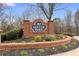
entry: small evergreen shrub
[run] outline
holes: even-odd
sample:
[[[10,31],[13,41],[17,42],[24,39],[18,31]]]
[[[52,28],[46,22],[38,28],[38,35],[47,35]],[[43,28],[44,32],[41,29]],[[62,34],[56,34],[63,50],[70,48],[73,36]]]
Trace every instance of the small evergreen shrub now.
[[[50,37],[46,35],[44,35],[43,38],[45,41],[51,41]]]
[[[49,36],[45,35],[44,37],[43,35],[43,39],[46,41],[56,41],[58,38],[55,36]]]
[[[62,46],[58,46],[57,49],[60,51],[67,51],[68,50],[68,46],[66,45],[60,45]]]
[[[8,32],[7,32],[6,36],[7,40],[16,39],[17,39],[17,31],[13,30]]]
[[[23,33],[22,29],[15,29],[10,31],[9,31],[3,34],[1,34],[1,38],[2,42],[8,40],[8,41],[11,40],[15,40],[22,37]]]
[[[41,48],[37,49],[37,55],[41,56],[42,55],[44,54],[45,50]]]
[[[52,35],[38,35],[33,37],[33,41],[37,42],[44,41],[54,41],[64,39],[67,37],[63,35],[56,36]]]
[[[55,41],[59,39],[56,37],[50,37],[51,41]]]
[[[33,40],[35,40],[37,42],[43,41],[43,40],[42,36],[38,35],[34,37]]]
[[[73,48],[77,48],[75,47],[79,46],[79,41],[78,41],[75,39],[72,40],[73,43],[71,43],[71,47]]]
[[[12,30],[8,32],[7,31],[6,38],[7,40],[11,40],[19,38],[18,37],[19,30]]]
[[[28,52],[24,50],[20,52],[20,55],[23,56],[28,56]]]

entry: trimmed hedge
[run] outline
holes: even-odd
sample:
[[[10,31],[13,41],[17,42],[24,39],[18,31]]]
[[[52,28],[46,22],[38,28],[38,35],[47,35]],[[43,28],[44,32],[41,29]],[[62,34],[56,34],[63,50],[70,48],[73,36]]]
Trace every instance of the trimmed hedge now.
[[[6,36],[4,32],[2,35],[1,33],[1,42],[4,42],[6,40]]]
[[[8,32],[1,35],[1,40],[2,42],[8,40],[8,41],[11,40],[15,40],[22,37],[23,33],[22,29],[16,29],[14,30],[8,31]]]
[[[18,38],[18,34],[19,30],[13,30],[6,33],[6,38],[7,40],[11,40],[14,39],[14,40]]]

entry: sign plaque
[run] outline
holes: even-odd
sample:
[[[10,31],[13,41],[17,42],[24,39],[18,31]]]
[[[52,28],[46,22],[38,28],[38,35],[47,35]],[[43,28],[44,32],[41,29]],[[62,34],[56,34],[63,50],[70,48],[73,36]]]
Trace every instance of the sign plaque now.
[[[44,32],[42,31],[46,30],[47,26],[45,25],[41,22],[37,22],[37,23],[34,24],[36,25],[32,25],[32,30],[35,32]]]

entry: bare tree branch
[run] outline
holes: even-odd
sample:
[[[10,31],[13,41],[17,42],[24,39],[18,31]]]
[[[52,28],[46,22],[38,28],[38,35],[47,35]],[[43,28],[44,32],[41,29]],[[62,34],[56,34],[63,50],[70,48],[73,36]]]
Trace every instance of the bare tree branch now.
[[[64,8],[60,8],[53,10],[55,11],[64,10],[69,7],[65,7]]]
[[[46,8],[45,10],[44,7],[42,3],[38,3],[40,4],[37,4],[41,9],[47,18],[49,18],[47,14]]]

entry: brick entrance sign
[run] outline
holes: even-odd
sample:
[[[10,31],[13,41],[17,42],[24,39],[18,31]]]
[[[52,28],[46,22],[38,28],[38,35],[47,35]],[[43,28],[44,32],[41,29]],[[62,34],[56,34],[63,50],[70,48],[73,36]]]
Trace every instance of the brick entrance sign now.
[[[54,34],[54,29],[53,24],[54,26],[53,21],[49,21],[45,22],[44,20],[40,19],[36,19],[35,21],[31,22],[28,20],[24,20],[23,23],[23,32],[25,37],[34,36],[35,35],[39,35],[50,34]]]

